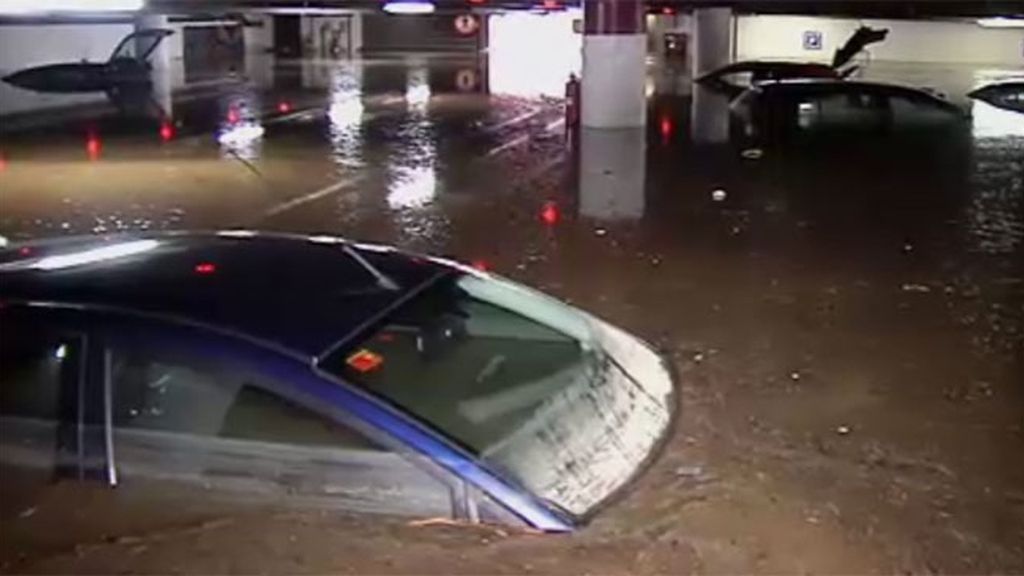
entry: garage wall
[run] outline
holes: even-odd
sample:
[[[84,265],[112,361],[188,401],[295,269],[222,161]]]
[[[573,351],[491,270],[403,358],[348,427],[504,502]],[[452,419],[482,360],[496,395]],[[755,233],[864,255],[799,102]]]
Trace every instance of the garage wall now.
[[[357,57],[362,48],[363,37],[362,26],[362,15],[355,13],[337,16],[303,16],[301,22],[301,34],[303,42],[303,54],[305,58],[324,59],[331,59]]]
[[[101,24],[79,25],[70,24],[34,25],[29,26],[7,25],[0,27],[0,73],[9,73],[29,66],[86,59],[93,61],[105,61],[119,41],[134,29],[128,22],[123,24]]]
[[[1001,29],[983,28],[972,20],[948,21],[867,20],[793,16],[738,16],[737,21],[738,40],[736,56],[740,59],[793,59],[819,61],[831,61],[834,51],[862,24],[877,28],[888,28],[890,32],[887,40],[867,48],[873,60],[908,62],[963,64],[985,64],[1024,67],[1024,29]],[[802,45],[805,31],[821,31],[822,50],[808,50]]]

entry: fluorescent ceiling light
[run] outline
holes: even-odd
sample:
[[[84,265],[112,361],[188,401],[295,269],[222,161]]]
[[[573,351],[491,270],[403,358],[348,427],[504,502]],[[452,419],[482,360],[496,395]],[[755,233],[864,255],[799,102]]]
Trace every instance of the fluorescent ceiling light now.
[[[985,18],[977,20],[977,24],[983,27],[990,28],[1024,28],[1024,17],[1018,18],[995,17],[993,18]]]
[[[157,247],[160,243],[155,240],[140,240],[109,245],[83,251],[60,255],[45,257],[31,264],[29,268],[41,270],[56,270],[117,259],[149,251]]]
[[[144,8],[145,0],[1,0],[0,5],[0,14],[25,14],[55,12],[99,12],[122,11],[136,11]]]
[[[435,12],[435,6],[432,2],[416,1],[404,1],[398,1],[388,2],[383,5],[383,10],[388,13],[393,14],[401,14],[405,15],[412,14],[429,14]]]

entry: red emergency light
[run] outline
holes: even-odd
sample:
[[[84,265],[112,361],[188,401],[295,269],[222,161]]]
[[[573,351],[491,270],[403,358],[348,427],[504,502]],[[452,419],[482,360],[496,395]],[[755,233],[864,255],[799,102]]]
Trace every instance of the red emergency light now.
[[[556,203],[552,202],[546,202],[542,208],[540,214],[540,218],[543,223],[549,226],[554,226],[560,221],[560,212]]]
[[[95,134],[91,134],[87,137],[86,144],[86,151],[90,160],[94,160],[98,159],[102,150],[102,142]]]
[[[175,135],[175,129],[172,123],[168,121],[164,121],[166,122],[161,123],[159,134],[162,141],[167,142],[173,139]]]

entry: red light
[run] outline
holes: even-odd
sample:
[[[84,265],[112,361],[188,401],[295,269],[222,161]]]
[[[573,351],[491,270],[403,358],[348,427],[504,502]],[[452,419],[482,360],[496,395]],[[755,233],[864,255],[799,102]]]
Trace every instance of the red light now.
[[[227,116],[228,123],[234,124],[239,122],[240,118],[239,112],[233,107],[229,109]]]
[[[159,133],[162,141],[167,142],[173,139],[175,135],[175,129],[172,123],[168,122],[162,122]]]
[[[674,129],[673,123],[671,118],[667,116],[663,116],[660,120],[659,125],[662,138],[663,144],[667,144],[671,139]]]
[[[483,4],[487,1],[485,0],[469,0],[469,3],[478,5]]]
[[[86,150],[88,155],[91,160],[96,160],[99,156],[102,150],[102,144],[99,138],[94,135],[90,135],[87,139],[86,144]]]
[[[377,369],[383,364],[384,360],[382,356],[366,349],[361,349],[347,358],[347,364],[355,370],[361,373],[366,373]]]
[[[216,273],[216,265],[212,263],[205,262],[203,263],[197,264],[194,268],[195,273],[202,275],[208,275]]]
[[[545,225],[554,226],[560,219],[560,213],[557,205],[553,202],[546,202],[543,207],[540,213],[540,218]]]
[[[472,261],[471,266],[474,268],[481,271],[489,271],[490,267],[489,263],[484,260],[479,259]]]
[[[293,109],[290,103],[286,101],[282,101],[278,103],[277,109],[280,113],[284,114],[288,113]]]
[[[557,0],[543,0],[542,6],[546,9],[555,9],[559,8],[559,4]]]
[[[31,248],[27,247],[21,247],[18,252],[20,256],[27,256],[31,254],[32,250]]]
[[[675,10],[672,8],[667,6],[662,9],[662,13],[665,15],[671,15],[675,14]]]

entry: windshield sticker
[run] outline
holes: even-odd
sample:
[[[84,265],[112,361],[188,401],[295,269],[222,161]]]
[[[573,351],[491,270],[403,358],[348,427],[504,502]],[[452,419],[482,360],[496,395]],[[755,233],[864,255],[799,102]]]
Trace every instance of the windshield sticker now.
[[[349,356],[346,362],[350,367],[358,372],[363,373],[371,372],[377,369],[383,364],[384,360],[382,356],[366,349],[361,349]]]

